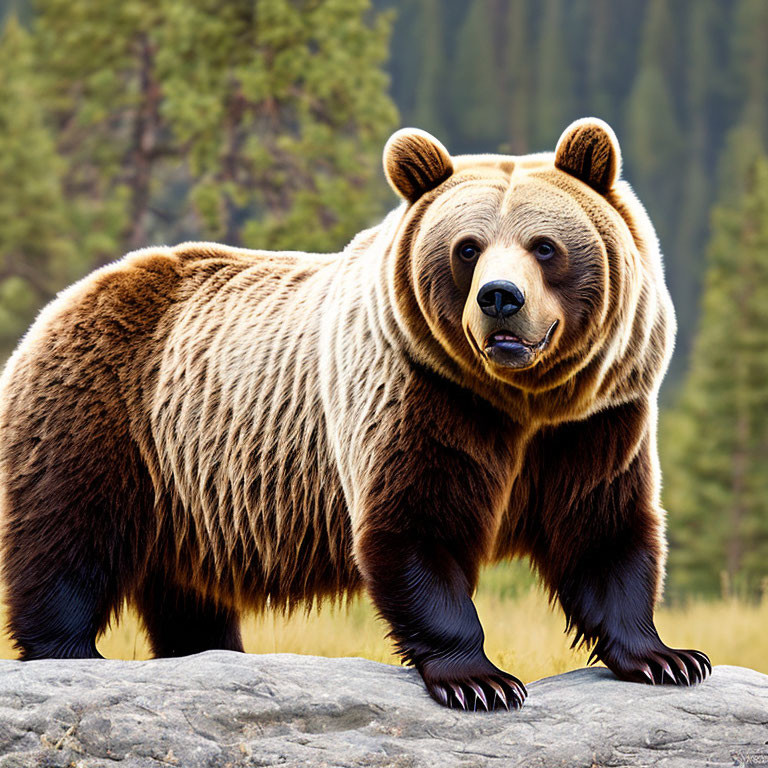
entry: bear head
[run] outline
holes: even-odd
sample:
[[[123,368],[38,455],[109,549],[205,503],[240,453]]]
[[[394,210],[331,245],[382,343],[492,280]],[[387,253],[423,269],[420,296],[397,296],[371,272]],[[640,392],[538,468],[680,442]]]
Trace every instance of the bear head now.
[[[520,156],[484,155],[452,156],[437,139],[418,129],[401,129],[390,138],[384,150],[384,169],[390,185],[408,204],[395,236],[393,294],[399,317],[426,363],[453,371],[453,378],[477,377],[529,393],[552,391],[586,370],[595,394],[609,370],[616,376],[631,377],[649,390],[667,363],[674,323],[662,275],[657,240],[645,212],[626,182],[620,181],[621,156],[617,139],[608,124],[590,117],[567,127],[554,152]]]

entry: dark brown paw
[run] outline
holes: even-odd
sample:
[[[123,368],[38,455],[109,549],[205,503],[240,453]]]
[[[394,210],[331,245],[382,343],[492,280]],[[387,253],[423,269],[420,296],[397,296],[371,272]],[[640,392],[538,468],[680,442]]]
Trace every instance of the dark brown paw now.
[[[662,644],[637,656],[629,655],[618,661],[612,660],[605,662],[621,679],[654,685],[671,684],[688,686],[702,682],[711,674],[712,668],[711,663],[707,655],[697,650],[670,649]]]
[[[436,701],[444,706],[470,711],[490,711],[500,709],[520,709],[527,695],[527,691],[523,683],[513,676],[499,670],[491,673],[469,675],[463,678],[445,679],[425,679],[427,690]]]

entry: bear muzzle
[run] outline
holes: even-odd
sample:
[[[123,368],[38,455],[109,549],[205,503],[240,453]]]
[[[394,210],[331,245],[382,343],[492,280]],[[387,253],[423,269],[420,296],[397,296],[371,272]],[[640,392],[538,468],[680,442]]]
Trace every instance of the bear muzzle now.
[[[532,366],[549,345],[559,324],[559,320],[555,320],[550,326],[543,338],[537,341],[531,341],[520,337],[509,331],[502,329],[491,332],[485,339],[482,346],[482,352],[484,357],[495,365],[511,368],[526,368]]]

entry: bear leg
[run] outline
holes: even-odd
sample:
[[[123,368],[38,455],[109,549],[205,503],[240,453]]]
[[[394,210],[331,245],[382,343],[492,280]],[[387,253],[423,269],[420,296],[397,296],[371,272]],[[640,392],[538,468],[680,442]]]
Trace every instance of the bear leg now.
[[[14,559],[6,565],[6,581],[8,592],[8,631],[23,660],[50,658],[101,658],[95,643],[97,637],[107,626],[111,612],[120,603],[103,570],[94,563],[82,559],[79,566],[65,565],[63,560],[50,557],[37,559],[24,565]]]
[[[113,365],[104,359],[104,349],[120,354],[120,342],[102,326],[104,304],[95,302],[96,319],[75,308],[35,329],[4,373],[0,396],[0,473],[1,561],[8,612],[8,630],[23,659],[100,657],[94,643],[131,590],[148,542],[154,539],[152,524],[154,490],[140,451],[131,434],[124,392]]]
[[[520,680],[496,667],[486,656],[484,650],[484,633],[471,597],[472,589],[464,571],[444,545],[410,536],[389,537],[379,532],[366,543],[362,542],[359,551],[369,593],[381,615],[390,623],[398,652],[406,663],[414,665],[420,672],[430,695],[443,706],[468,710],[518,709],[528,693]]]
[[[689,685],[703,681],[711,672],[711,661],[702,651],[670,648],[660,638],[654,623],[653,613],[656,575],[659,569],[652,550],[639,545],[628,545],[623,541],[617,541],[586,556],[558,585],[559,598],[568,619],[568,625],[576,630],[575,646],[582,641],[592,646],[590,662],[602,661],[622,680],[659,684]],[[607,552],[612,552],[611,561],[607,561]]]
[[[664,568],[663,518],[653,502],[652,466],[646,444],[625,471],[612,479],[599,484],[564,514],[549,516],[534,550],[534,560],[550,588],[558,597],[567,618],[567,627],[576,631],[574,646],[582,642],[592,648],[591,662],[600,660],[621,679],[652,684],[689,685],[703,681],[711,672],[710,659],[702,651],[670,648],[660,638],[654,623],[654,608]],[[577,536],[573,529],[574,521],[579,527]],[[568,550],[562,551],[566,541]]]
[[[148,634],[154,657],[180,657],[215,649],[244,652],[237,613],[214,602],[191,590],[183,588],[158,576],[146,581],[136,599],[136,604]]]
[[[100,658],[94,642],[106,628],[112,615],[121,609],[126,584],[133,577],[124,550],[125,542],[119,533],[110,532],[113,505],[86,486],[87,477],[65,481],[60,477],[69,467],[63,466],[59,475],[53,467],[42,476],[19,474],[6,476],[4,529],[2,533],[2,568],[8,612],[7,629],[23,660],[50,658]],[[104,487],[96,481],[96,489]]]

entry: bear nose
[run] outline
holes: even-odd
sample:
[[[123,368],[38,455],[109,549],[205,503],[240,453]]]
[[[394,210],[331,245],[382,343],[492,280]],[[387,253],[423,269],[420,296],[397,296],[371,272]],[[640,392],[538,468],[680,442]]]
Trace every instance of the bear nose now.
[[[503,319],[513,315],[519,311],[524,304],[525,300],[524,294],[514,283],[503,280],[497,280],[484,284],[478,292],[477,301],[483,313],[492,317]]]

